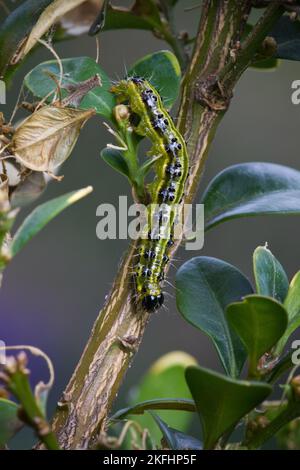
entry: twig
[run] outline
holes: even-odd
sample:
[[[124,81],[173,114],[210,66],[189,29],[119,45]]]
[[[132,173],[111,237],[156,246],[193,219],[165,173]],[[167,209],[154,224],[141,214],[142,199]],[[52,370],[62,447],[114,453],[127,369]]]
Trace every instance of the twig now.
[[[50,372],[50,381],[47,385],[40,383],[36,390],[36,397],[33,393],[29,381],[29,372],[27,368],[27,357],[24,351],[19,353],[17,357],[8,357],[6,363],[3,368],[3,372],[0,373],[0,380],[4,383],[7,390],[11,392],[21,405],[19,416],[22,421],[32,427],[36,432],[41,441],[48,450],[59,450],[59,446],[56,437],[46,419],[40,403],[38,401],[38,392],[47,388],[52,385],[53,379],[53,368],[51,362],[46,355],[36,348],[17,346],[6,349],[29,349],[34,355],[42,355],[47,362]]]
[[[68,449],[88,448],[91,441],[98,432],[105,432],[107,417],[133,356],[141,341],[149,318],[149,313],[137,311],[132,301],[132,292],[128,274],[132,265],[133,246],[129,251],[120,269],[109,297],[94,326],[89,341],[63,396],[63,404],[56,413],[53,425],[63,448]],[[192,59],[183,82],[182,97],[178,118],[178,127],[187,140],[192,170],[186,192],[186,202],[191,203],[196,194],[210,146],[217,128],[229,105],[234,81],[233,76],[228,89],[223,87],[218,78],[230,60],[232,49],[239,40],[251,8],[251,2],[246,0],[204,0],[202,14]],[[246,62],[242,59],[236,80],[244,70]],[[135,342],[128,348],[124,347],[129,336]],[[174,252],[179,247],[175,243]]]
[[[46,47],[53,55],[56,59],[58,64],[60,73],[59,76],[59,87],[61,87],[64,73],[63,71],[63,67],[62,62],[60,58],[52,46],[50,45],[45,41],[41,39],[37,39],[37,43],[38,42]]]

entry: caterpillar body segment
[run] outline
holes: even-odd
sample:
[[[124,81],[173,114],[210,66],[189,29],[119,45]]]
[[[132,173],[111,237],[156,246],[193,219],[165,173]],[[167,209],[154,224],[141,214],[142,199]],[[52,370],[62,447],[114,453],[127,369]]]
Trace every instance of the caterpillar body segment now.
[[[173,230],[176,213],[175,209],[180,205],[183,199],[185,186],[189,169],[189,161],[185,142],[166,109],[158,92],[147,80],[137,77],[132,77],[121,81],[112,88],[120,103],[128,103],[131,114],[137,116],[139,120],[138,124],[134,127],[136,133],[149,139],[152,144],[149,154],[152,158],[157,157],[155,164],[155,177],[148,187],[152,205],[148,210],[148,223],[151,228],[146,239],[140,239],[138,246],[138,260],[133,268],[135,289],[138,303],[147,311],[157,310],[163,303],[164,299],[162,288],[166,269],[169,259],[169,253],[174,242],[173,237]],[[153,215],[153,205],[160,207]]]

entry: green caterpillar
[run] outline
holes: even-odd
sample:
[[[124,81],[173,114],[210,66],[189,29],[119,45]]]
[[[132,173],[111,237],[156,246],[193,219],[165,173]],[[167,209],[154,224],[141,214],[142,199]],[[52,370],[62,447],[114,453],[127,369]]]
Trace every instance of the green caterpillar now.
[[[134,267],[134,281],[137,300],[147,312],[156,310],[163,304],[164,298],[162,287],[166,266],[169,260],[168,254],[173,243],[173,230],[175,215],[173,208],[182,202],[184,191],[189,169],[189,161],[185,141],[176,128],[170,116],[164,107],[159,94],[153,86],[143,78],[134,77],[120,82],[111,89],[117,95],[119,103],[127,103],[133,115],[137,115],[140,120],[135,129],[136,133],[151,140],[152,147],[149,153],[152,157],[158,157],[155,166],[156,177],[148,188],[151,199],[151,203],[159,205],[158,222],[155,230],[148,232],[148,239],[141,239],[138,248],[138,261]],[[149,208],[148,221],[154,217]]]

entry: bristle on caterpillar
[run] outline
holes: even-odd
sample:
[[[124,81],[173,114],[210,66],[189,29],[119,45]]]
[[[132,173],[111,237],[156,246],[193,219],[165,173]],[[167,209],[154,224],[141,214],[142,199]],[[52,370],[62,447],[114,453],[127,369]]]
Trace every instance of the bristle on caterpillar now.
[[[158,222],[156,229],[149,233],[147,239],[140,239],[137,250],[137,261],[133,267],[133,276],[137,301],[146,311],[154,311],[161,307],[164,301],[162,290],[166,267],[169,261],[169,253],[173,244],[173,230],[175,214],[172,209],[183,201],[184,189],[188,174],[188,156],[185,142],[165,108],[158,92],[147,80],[137,77],[131,77],[113,86],[112,91],[116,94],[119,103],[126,103],[129,107],[131,114],[139,117],[139,123],[135,128],[135,132],[151,141],[152,147],[148,154],[152,157],[158,157],[155,164],[155,179],[148,187],[151,203],[159,205]],[[152,220],[153,216],[149,209],[148,220]]]

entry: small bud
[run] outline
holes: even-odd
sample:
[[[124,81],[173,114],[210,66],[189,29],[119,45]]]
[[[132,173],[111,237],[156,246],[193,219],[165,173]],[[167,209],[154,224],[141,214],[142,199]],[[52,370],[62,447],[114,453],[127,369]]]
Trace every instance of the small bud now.
[[[300,375],[295,377],[291,380],[290,384],[294,393],[294,396],[297,401],[300,400]]]
[[[251,434],[256,431],[258,427],[258,423],[254,420],[253,420],[249,421],[249,422],[247,426],[248,430]]]
[[[9,398],[9,394],[7,390],[4,388],[0,387],[0,399],[7,399]]]
[[[13,356],[9,356],[11,357],[7,357],[6,362],[4,369],[8,376],[10,376],[16,373],[18,369],[17,365],[17,361],[15,357]]]
[[[267,36],[263,42],[263,52],[265,56],[270,57],[274,56],[277,50],[277,44],[276,39],[270,36]]]
[[[36,417],[33,419],[38,435],[42,437],[48,435],[51,431],[51,429],[49,425],[44,419],[39,417]]]
[[[10,208],[9,197],[9,187],[7,175],[3,174],[0,174],[0,212],[5,213],[3,212],[8,212]]]
[[[122,104],[121,105],[117,105],[114,109],[114,116],[117,122],[127,121],[128,120],[130,115],[128,107]]]
[[[18,354],[17,358],[18,370],[24,374],[25,375],[29,375],[30,373],[29,369],[27,369],[28,359],[27,354],[23,351],[22,351]]]
[[[263,429],[267,427],[268,426],[270,422],[268,418],[266,416],[262,415],[263,416],[258,416],[256,420],[257,423],[259,428]]]
[[[138,341],[137,337],[136,337],[132,335],[128,335],[130,336],[119,337],[118,339],[120,343],[121,347],[125,349],[125,351],[131,352],[135,352],[136,350],[137,345]]]
[[[182,31],[178,34],[180,35],[178,36],[180,40],[184,41],[182,42],[187,42],[189,39],[189,35],[187,31]]]
[[[11,356],[6,359],[6,363],[4,367],[4,371],[8,377],[11,377],[18,372],[20,372],[25,375],[29,375],[30,371],[26,368],[28,361],[27,354],[23,351],[21,351],[16,357],[12,356]]]
[[[8,375],[3,372],[0,372],[0,382],[4,383],[5,385],[9,383],[10,380]]]

